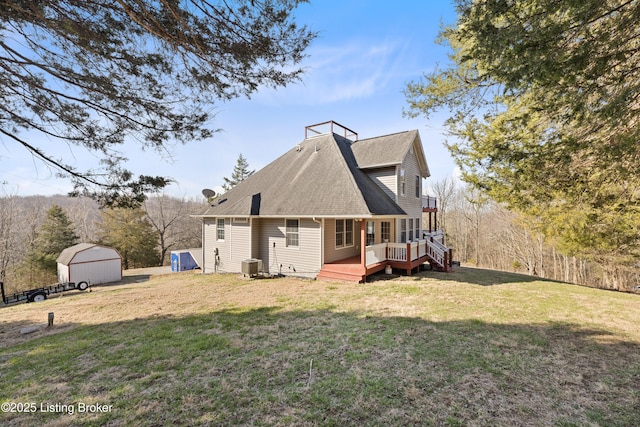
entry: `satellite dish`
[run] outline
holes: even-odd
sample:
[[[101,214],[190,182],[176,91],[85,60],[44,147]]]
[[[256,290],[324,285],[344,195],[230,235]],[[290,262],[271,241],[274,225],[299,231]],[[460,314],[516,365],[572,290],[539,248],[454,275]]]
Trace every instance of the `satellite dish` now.
[[[205,189],[202,190],[202,194],[208,199],[214,198],[216,196],[216,192],[214,190],[205,188]]]

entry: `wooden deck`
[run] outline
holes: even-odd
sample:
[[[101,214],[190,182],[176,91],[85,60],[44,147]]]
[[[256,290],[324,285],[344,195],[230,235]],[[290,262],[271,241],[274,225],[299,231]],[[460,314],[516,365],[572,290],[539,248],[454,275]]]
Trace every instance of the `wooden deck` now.
[[[434,233],[426,239],[405,243],[381,243],[367,246],[361,255],[325,263],[317,277],[320,280],[340,280],[360,282],[365,282],[367,276],[383,270],[388,266],[398,270],[403,270],[409,276],[424,263],[430,263],[432,267],[441,271],[452,271],[452,251],[442,243],[443,233]]]
[[[386,261],[372,264],[365,267],[361,263],[360,256],[356,256],[328,263],[325,263],[317,277],[318,280],[340,280],[362,282],[366,282],[366,277],[379,271],[385,270],[386,265],[390,262]]]
[[[405,271],[407,275],[411,275],[414,270],[423,264],[429,262],[428,256],[424,256],[410,262],[396,261],[389,260],[369,265],[365,267],[361,264],[359,256],[348,258],[325,264],[316,278],[319,280],[339,280],[361,282],[366,282],[367,276],[383,270],[389,265],[393,268]]]

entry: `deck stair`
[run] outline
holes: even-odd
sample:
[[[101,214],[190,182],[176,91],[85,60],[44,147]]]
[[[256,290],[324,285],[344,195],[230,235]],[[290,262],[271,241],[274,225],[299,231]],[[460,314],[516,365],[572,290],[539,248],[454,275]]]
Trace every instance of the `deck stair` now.
[[[356,260],[348,259],[343,262],[331,263],[325,264],[319,273],[316,278],[319,280],[336,280],[340,281],[363,282],[366,277],[366,271],[360,263],[359,264],[359,258]]]
[[[427,259],[434,270],[446,272],[451,272],[452,270],[451,250],[446,246],[437,240],[432,238],[427,240]]]

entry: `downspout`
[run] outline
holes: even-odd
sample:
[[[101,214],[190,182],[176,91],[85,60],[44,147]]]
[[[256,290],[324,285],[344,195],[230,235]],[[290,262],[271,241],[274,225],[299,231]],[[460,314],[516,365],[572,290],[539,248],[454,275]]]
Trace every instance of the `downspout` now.
[[[203,217],[202,220],[201,234],[202,250],[202,273],[206,275],[206,260],[205,256],[206,252],[205,229],[205,220]]]
[[[321,245],[320,252],[320,266],[318,270],[320,271],[324,265],[324,256],[325,252],[324,248],[325,246],[324,225],[324,218],[321,220],[317,220],[316,217],[312,217],[312,220],[316,223],[320,225],[320,241]]]

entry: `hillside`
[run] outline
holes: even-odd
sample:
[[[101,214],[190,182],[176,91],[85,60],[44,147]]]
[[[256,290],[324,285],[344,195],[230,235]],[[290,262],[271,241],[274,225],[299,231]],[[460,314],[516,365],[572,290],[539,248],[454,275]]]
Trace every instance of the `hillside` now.
[[[290,278],[249,280],[235,275],[203,275],[189,272],[129,279],[129,283],[94,288],[91,293],[72,293],[40,303],[0,308],[0,386],[2,402],[36,402],[36,413],[0,413],[2,425],[427,425],[500,425],[623,426],[640,425],[640,296],[538,280],[526,276],[461,267],[451,274],[432,272],[363,284],[309,281]],[[24,335],[19,329],[46,321],[48,312],[55,312],[55,327]],[[109,406],[108,412],[77,412],[91,403]],[[64,404],[58,411],[41,411],[41,402]]]

